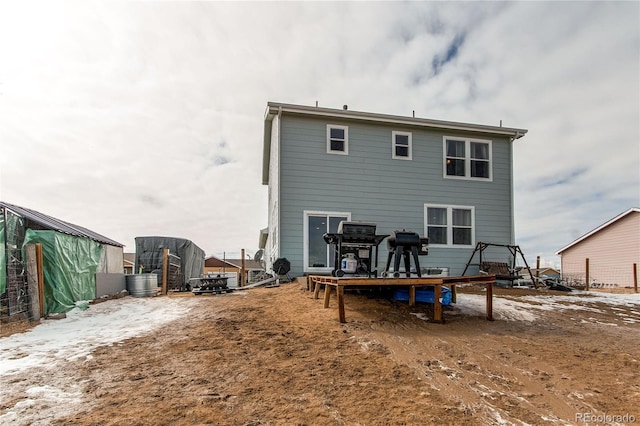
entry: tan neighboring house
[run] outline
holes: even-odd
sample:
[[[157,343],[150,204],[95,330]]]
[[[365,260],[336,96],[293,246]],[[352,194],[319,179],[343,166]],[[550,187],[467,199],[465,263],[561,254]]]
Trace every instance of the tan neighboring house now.
[[[605,285],[627,287],[634,285],[634,265],[640,264],[640,208],[632,208],[615,217],[556,252],[561,258],[561,271],[564,279],[584,281],[586,274],[586,259],[589,259],[589,283],[601,283]]]
[[[124,273],[127,274],[133,274],[134,272],[135,258],[135,253],[123,253],[124,269]]]
[[[560,271],[556,270],[555,268],[547,267],[543,267],[539,269],[534,268],[530,268],[532,275],[537,276],[545,276],[549,278],[560,278]],[[526,273],[526,268],[525,271]]]
[[[204,270],[204,275],[218,274],[229,277],[229,286],[236,286],[240,278],[242,263],[242,259],[220,259],[214,256],[210,256],[205,259]],[[244,263],[247,279],[246,277],[247,283],[251,281],[253,276],[264,270],[264,269],[261,263],[247,258]]]

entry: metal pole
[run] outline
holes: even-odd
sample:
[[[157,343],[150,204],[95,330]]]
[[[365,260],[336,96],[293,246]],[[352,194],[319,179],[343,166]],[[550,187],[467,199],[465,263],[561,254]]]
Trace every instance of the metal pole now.
[[[634,287],[635,294],[636,293],[638,293],[638,274],[637,265],[635,262],[633,265]]]

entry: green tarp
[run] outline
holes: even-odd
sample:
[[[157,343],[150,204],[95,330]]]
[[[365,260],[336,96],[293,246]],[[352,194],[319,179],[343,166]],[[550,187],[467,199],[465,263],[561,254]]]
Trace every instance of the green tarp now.
[[[95,283],[95,275],[100,259],[102,247],[99,243],[89,239],[72,236],[54,231],[48,231],[27,229],[25,236],[24,244],[31,244],[40,243],[43,247],[44,299],[45,297],[45,315],[53,313],[64,313],[74,308],[75,302],[94,299],[96,294]]]
[[[0,296],[6,292],[6,283],[7,279],[6,274],[6,264],[5,241],[5,227],[3,210],[0,208]]]

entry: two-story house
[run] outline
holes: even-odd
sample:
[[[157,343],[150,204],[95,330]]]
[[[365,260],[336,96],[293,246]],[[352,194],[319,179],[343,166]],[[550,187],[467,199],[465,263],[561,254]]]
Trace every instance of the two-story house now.
[[[325,232],[336,232],[340,220],[374,222],[379,235],[403,229],[429,237],[429,255],[421,259],[421,267],[448,268],[450,275],[461,275],[477,241],[514,245],[512,142],[526,134],[528,130],[354,111],[287,104],[269,102],[265,113],[262,184],[268,185],[268,226],[266,234],[261,236],[267,269],[276,258],[285,257],[291,262],[291,276],[330,273],[333,268],[333,253],[322,237]],[[380,246],[378,270],[384,269],[387,252],[384,241]]]

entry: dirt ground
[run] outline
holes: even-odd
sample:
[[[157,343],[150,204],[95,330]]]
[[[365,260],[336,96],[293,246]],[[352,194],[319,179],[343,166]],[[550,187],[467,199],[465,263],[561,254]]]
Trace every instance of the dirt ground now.
[[[126,340],[121,344],[98,348],[90,361],[70,363],[63,368],[81,378],[89,403],[80,411],[53,423],[63,425],[396,425],[587,424],[582,420],[591,419],[590,424],[602,424],[628,414],[622,423],[640,422],[640,322],[622,322],[624,316],[640,317],[636,309],[600,304],[585,310],[540,311],[535,321],[504,320],[486,321],[482,315],[462,315],[455,306],[445,308],[445,324],[431,323],[420,318],[431,309],[424,303],[410,309],[407,304],[365,294],[346,293],[345,300],[347,324],[338,322],[335,295],[328,310],[302,283],[288,283],[275,288],[258,288],[231,295],[210,295],[174,294],[166,297],[200,297],[189,316],[147,336]],[[496,296],[515,300],[534,291],[498,290]],[[458,300],[477,290],[462,289]]]

